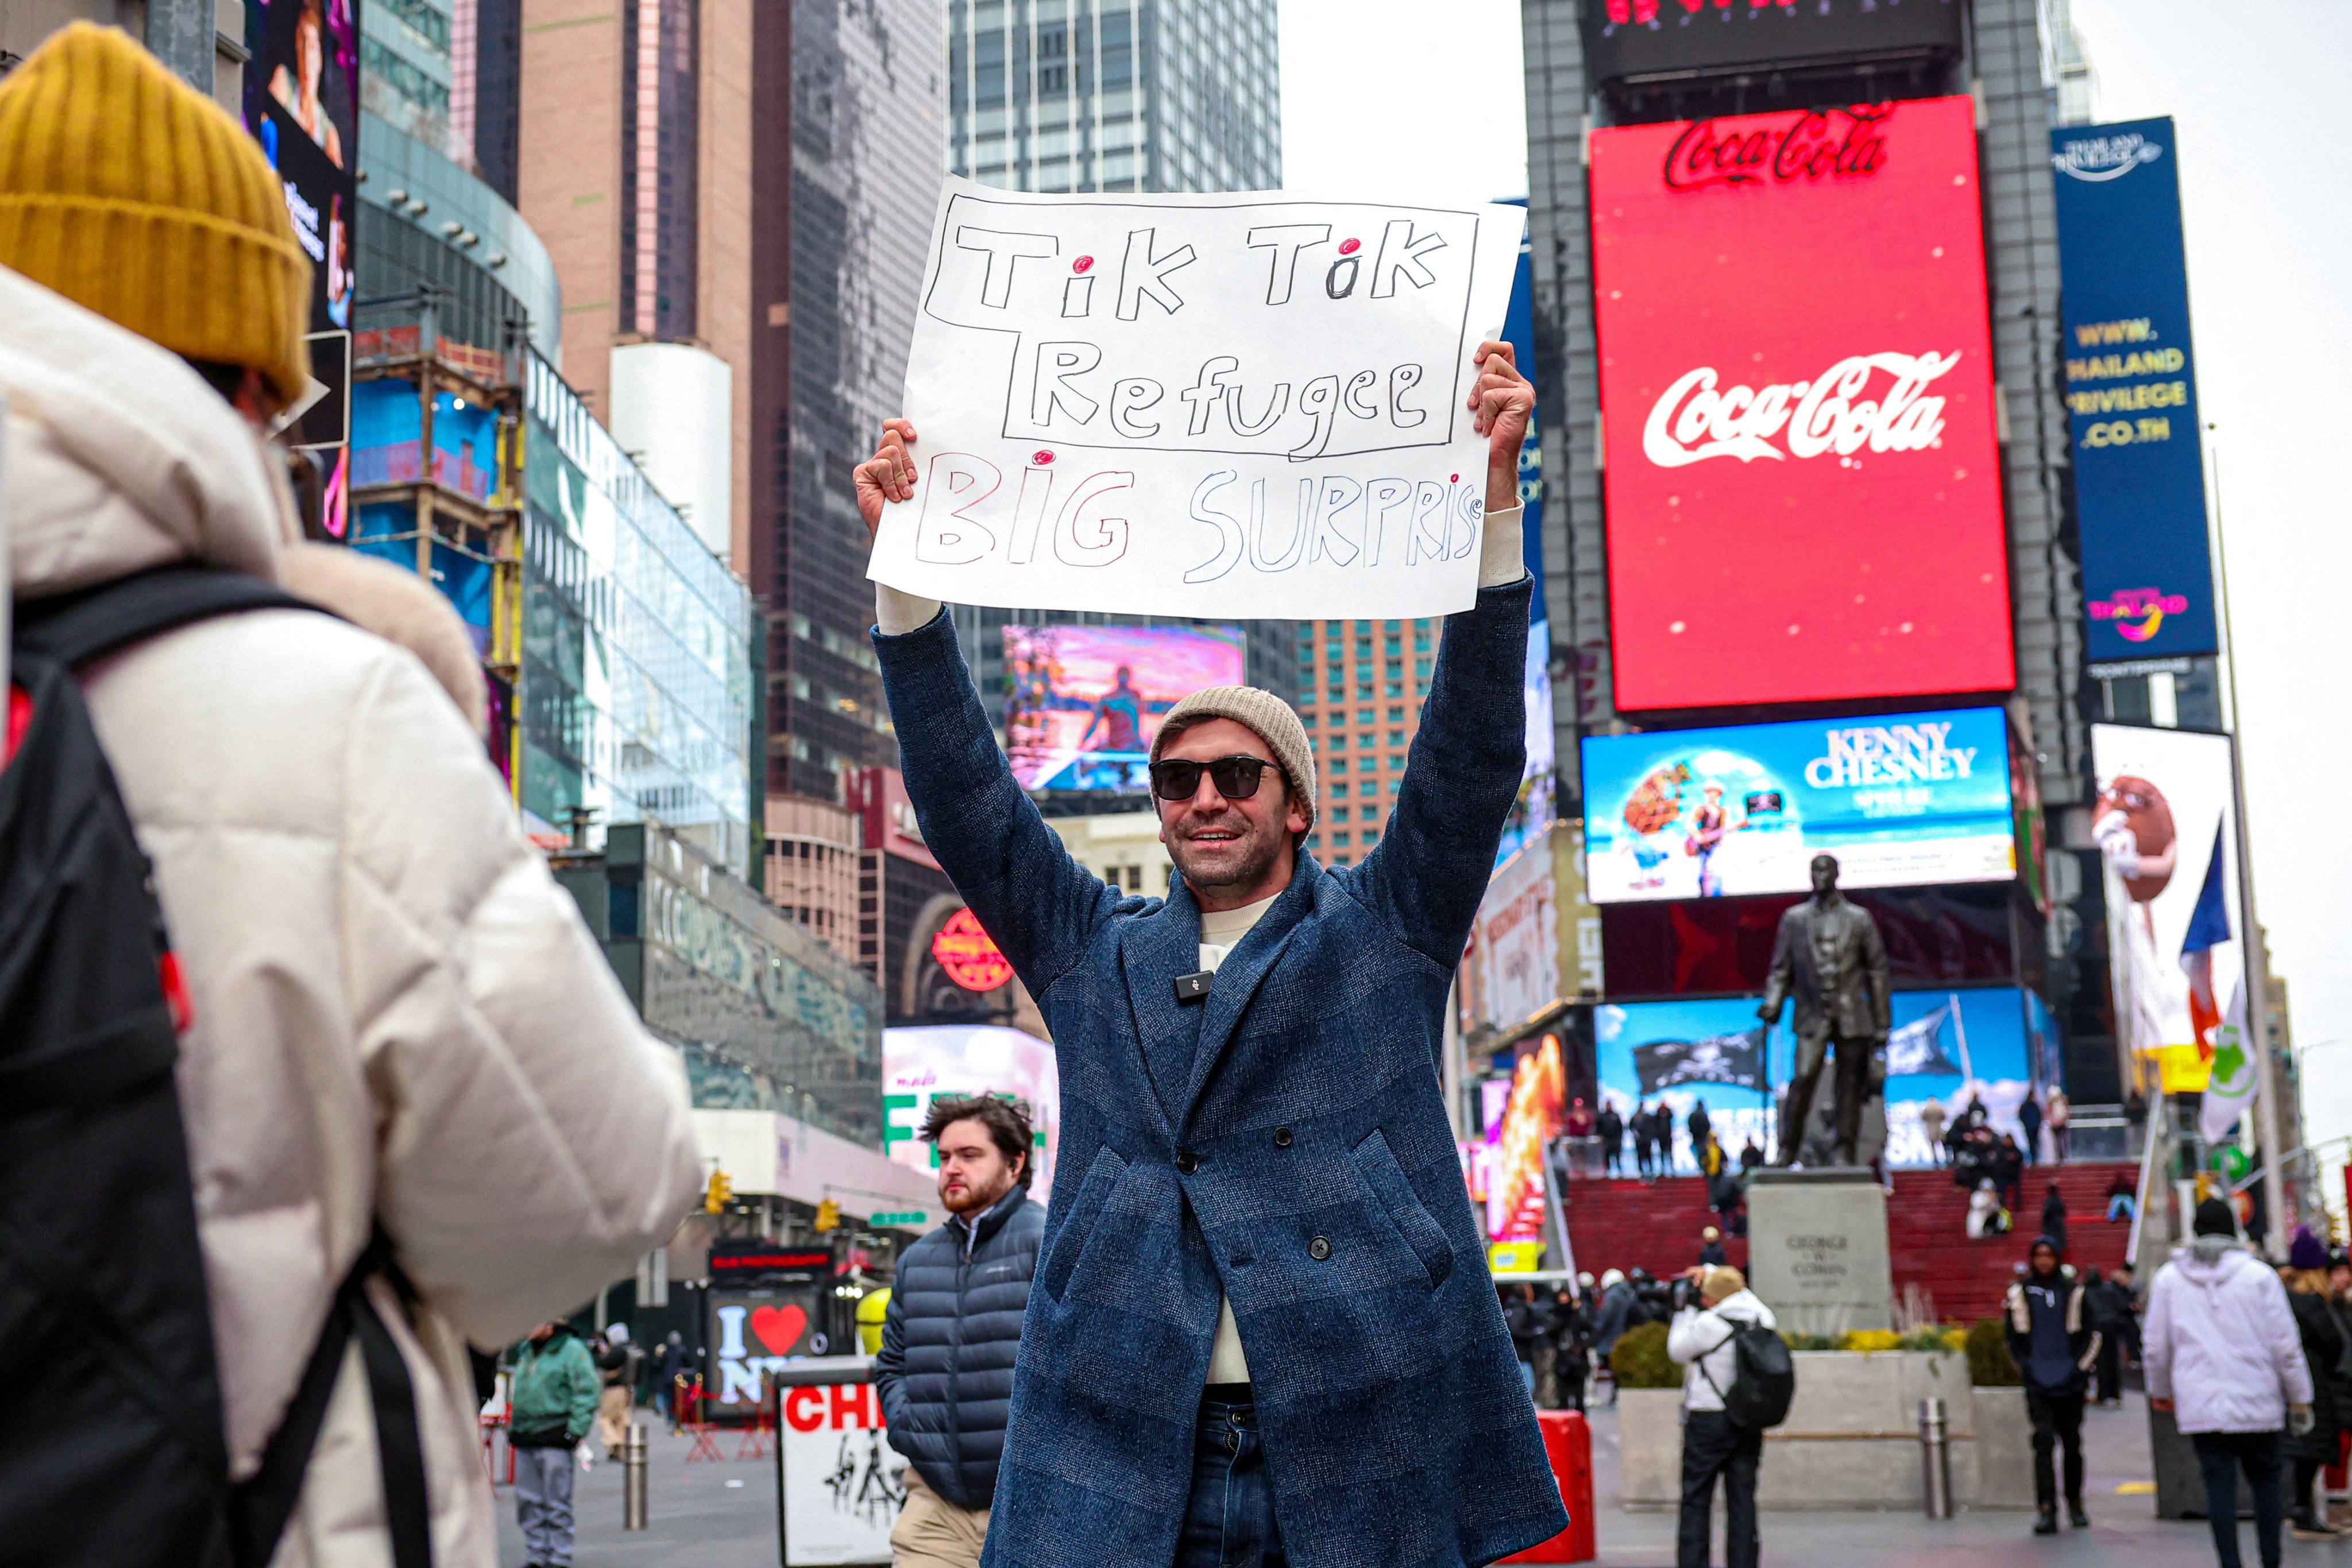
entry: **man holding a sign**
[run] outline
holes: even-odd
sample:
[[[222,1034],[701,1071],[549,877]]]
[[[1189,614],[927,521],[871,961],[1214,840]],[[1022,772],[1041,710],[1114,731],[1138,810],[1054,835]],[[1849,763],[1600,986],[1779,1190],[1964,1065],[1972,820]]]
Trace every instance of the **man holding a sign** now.
[[[1523,667],[1531,588],[1520,557],[1516,465],[1535,399],[1503,342],[1459,342],[1456,363],[1425,363],[1407,338],[1437,336],[1422,301],[1450,300],[1454,330],[1501,318],[1486,216],[1358,209],[1263,197],[1047,200],[1010,196],[989,229],[951,184],[927,292],[927,318],[953,282],[958,322],[919,327],[908,402],[946,411],[935,440],[896,420],[856,479],[880,580],[877,647],[924,839],[1038,1002],[1056,1044],[1070,1184],[1057,1184],[1033,1287],[983,1563],[990,1568],[1275,1568],[1293,1563],[1438,1568],[1489,1563],[1558,1534],[1567,1523],[1468,1208],[1436,1069],[1446,994],[1523,771]],[[1004,484],[1005,444],[1037,416],[1110,447],[1111,412],[1169,430],[1255,421],[1288,392],[1214,393],[1165,380],[1181,350],[1213,368],[1255,357],[1304,279],[1337,310],[1353,277],[1395,308],[1349,339],[1322,310],[1297,329],[1291,384],[1318,405],[1318,353],[1413,364],[1448,397],[1357,398],[1290,452],[1224,451],[1225,478],[1191,491],[1195,510],[1239,491],[1256,513],[1266,475],[1309,468],[1299,521],[1314,566],[1270,612],[1296,617],[1452,612],[1388,836],[1357,866],[1328,870],[1298,850],[1316,814],[1314,754],[1297,716],[1275,694],[1241,686],[1197,692],[1172,708],[1153,744],[1150,782],[1177,875],[1165,900],[1123,895],[1075,863],[1014,781],[975,694],[949,617],[919,591],[952,580],[1016,603],[1023,510],[1054,511],[1035,448],[1003,534],[971,509]],[[1042,320],[1051,300],[1024,295],[1024,279],[1047,283],[1073,320],[1097,309],[1097,345],[1159,367],[1098,404],[1099,429],[1077,404],[1024,401],[1022,421],[974,422],[939,377],[979,374],[985,345],[940,340],[990,309]],[[1314,478],[1331,452],[1415,413],[1456,430],[1419,456],[1383,450],[1408,502],[1433,460],[1433,500],[1483,468],[1465,543],[1434,527],[1408,567],[1412,514],[1385,532],[1362,505],[1369,484]],[[1137,490],[1127,520],[1103,515],[1108,481],[1066,512],[1073,539],[1121,537],[1169,575],[1168,608],[1213,603],[1176,590],[1196,547],[1260,529],[1175,506],[1182,539],[1145,535],[1168,495]],[[955,580],[923,554],[958,526],[990,570]],[[1015,385],[1038,350],[1027,327],[1007,317],[995,353]],[[1121,337],[1129,308],[1155,325],[1196,306],[1187,342]],[[1087,459],[1130,485],[1153,453],[1138,442]],[[1280,204],[1251,223],[1181,221],[1217,204]],[[1082,548],[1057,558],[1055,599],[1083,592]],[[1106,580],[1091,609],[1143,609]],[[1235,604],[1268,588],[1240,578],[1223,590]],[[1062,384],[1086,393],[1082,348]]]

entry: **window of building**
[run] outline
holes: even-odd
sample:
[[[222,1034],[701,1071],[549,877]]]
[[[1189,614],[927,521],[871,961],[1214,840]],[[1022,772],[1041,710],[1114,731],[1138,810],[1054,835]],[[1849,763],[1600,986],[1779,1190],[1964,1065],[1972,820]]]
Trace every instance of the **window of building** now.
[[[1347,797],[1350,792],[1349,783],[1342,781],[1335,781],[1328,784],[1328,793],[1335,799]]]
[[[1066,22],[1039,26],[1036,31],[1036,68],[1037,94],[1040,100],[1067,99],[1069,87],[1069,35]]]
[[[980,109],[1001,109],[1005,103],[1004,64],[1004,34],[1003,28],[992,28],[977,34],[974,40],[974,70],[973,100]]]
[[[1350,808],[1345,805],[1334,805],[1330,810],[1330,817],[1335,822],[1344,822],[1349,820]]]
[[[1406,743],[1406,732],[1401,730],[1392,730],[1389,732],[1388,744],[1392,747],[1403,747]]]
[[[1105,93],[1128,91],[1133,85],[1132,20],[1130,14],[1123,10],[1104,12],[1099,20],[1102,88]],[[1108,113],[1112,106],[1106,101],[1105,109]],[[1127,106],[1121,103],[1119,110],[1124,112]]]

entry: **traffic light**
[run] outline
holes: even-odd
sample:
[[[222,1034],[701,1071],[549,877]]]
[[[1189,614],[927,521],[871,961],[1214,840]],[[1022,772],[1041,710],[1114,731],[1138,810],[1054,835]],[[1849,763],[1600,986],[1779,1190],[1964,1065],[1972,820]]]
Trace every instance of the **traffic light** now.
[[[714,1169],[709,1180],[704,1206],[708,1214],[716,1215],[723,1213],[733,1196],[731,1181],[722,1170]]]
[[[814,1228],[820,1233],[828,1232],[838,1227],[841,1222],[840,1208],[837,1202],[828,1197],[821,1201],[814,1222]]]

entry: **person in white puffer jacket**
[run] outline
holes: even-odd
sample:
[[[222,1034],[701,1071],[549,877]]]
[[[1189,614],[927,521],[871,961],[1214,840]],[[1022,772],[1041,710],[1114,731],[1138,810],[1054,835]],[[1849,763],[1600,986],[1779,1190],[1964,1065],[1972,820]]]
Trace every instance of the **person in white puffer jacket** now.
[[[2210,1196],[2195,1207],[2193,1242],[2174,1251],[2153,1282],[2141,1335],[2149,1408],[2172,1415],[2198,1454],[2221,1568],[2240,1568],[2236,1476],[2242,1468],[2251,1489],[2262,1568],[2278,1568],[2283,1510],[2281,1441],[2285,1429],[2308,1430],[2315,1391],[2292,1310],[2275,1270],[2238,1244],[2234,1216],[2226,1201]]]
[[[672,1234],[700,1184],[681,1062],[646,1033],[574,908],[521,833],[507,790],[465,717],[412,653],[328,614],[267,608],[163,632],[82,670],[83,693],[155,885],[192,1007],[176,1061],[233,1479],[248,1478],[293,1397],[338,1288],[380,1226],[417,1295],[405,1306],[380,1276],[368,1289],[414,1385],[436,1568],[495,1568],[498,1542],[465,1344],[498,1346],[586,1300]],[[0,156],[40,150],[0,183],[0,395],[5,395],[5,549],[19,605],[176,563],[205,563],[277,583],[291,496],[257,430],[299,385],[300,322],[310,295],[276,174],[234,123],[119,34],[79,26],[62,31],[0,86]],[[391,1559],[368,1384],[356,1349],[345,1360],[273,1568],[378,1568]],[[241,275],[291,300],[282,311],[236,291]],[[171,265],[117,251],[154,242]],[[157,189],[136,197],[121,187],[151,174]]]

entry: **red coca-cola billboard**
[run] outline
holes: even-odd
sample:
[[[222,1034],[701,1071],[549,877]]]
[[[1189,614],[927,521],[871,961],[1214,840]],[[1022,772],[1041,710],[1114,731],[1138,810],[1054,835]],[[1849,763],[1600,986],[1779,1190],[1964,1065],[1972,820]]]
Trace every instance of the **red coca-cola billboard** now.
[[[1624,710],[2007,690],[2014,673],[1972,100],[1952,98],[1603,130],[1592,133],[1591,184],[1615,698]]]

